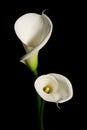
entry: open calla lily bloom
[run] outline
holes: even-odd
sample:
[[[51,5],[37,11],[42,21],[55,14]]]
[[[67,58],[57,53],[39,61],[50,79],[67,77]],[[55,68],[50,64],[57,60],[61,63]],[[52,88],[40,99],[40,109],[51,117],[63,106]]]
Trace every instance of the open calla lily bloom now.
[[[43,13],[41,14],[43,15],[40,15],[36,13],[28,13],[21,16],[21,17],[16,20],[14,27],[16,33],[18,37],[21,41],[25,49],[26,53],[20,60],[22,62],[29,65],[32,71],[33,69],[33,71],[37,68],[38,62],[38,53],[41,48],[46,44],[49,39],[51,35],[53,26],[51,21],[49,17]]]
[[[43,99],[50,102],[61,103],[65,102],[72,98],[73,94],[73,91],[71,83],[65,76],[59,74],[49,73],[51,74],[43,75],[37,78],[34,85],[37,92]]]

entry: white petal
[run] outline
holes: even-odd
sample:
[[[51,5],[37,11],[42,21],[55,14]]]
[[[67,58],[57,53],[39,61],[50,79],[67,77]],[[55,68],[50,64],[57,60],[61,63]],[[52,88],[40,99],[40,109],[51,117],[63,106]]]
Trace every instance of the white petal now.
[[[69,79],[62,75],[58,74],[50,73],[52,74],[48,74],[55,77],[59,85],[59,89],[56,93],[55,95],[56,97],[58,93],[58,96],[60,93],[60,100],[57,100],[58,103],[62,103],[67,101],[71,99],[73,95],[73,91],[71,81],[70,83]]]
[[[50,73],[50,74],[39,76],[36,80],[34,85],[37,92],[43,99],[50,102],[61,103],[65,102],[71,99],[73,95],[73,92],[71,82],[70,83],[69,79],[62,75],[53,73]],[[43,88],[46,86],[51,86],[52,90],[50,93],[47,93],[43,91]]]
[[[58,83],[56,79],[52,76],[48,75],[43,75],[39,77],[36,79],[36,80],[34,85],[37,92],[44,100],[51,102],[55,102],[59,99],[58,94],[56,98],[55,95],[56,91],[58,91]],[[48,94],[43,91],[43,88],[46,86],[51,86],[52,90],[52,92]]]
[[[41,30],[43,26],[43,22],[41,18],[41,15],[33,13],[29,13],[22,15],[20,18],[19,17],[15,23],[15,24],[14,28],[15,26],[15,31],[20,40],[25,44],[28,45],[37,34],[40,30],[41,32]]]
[[[28,59],[29,57],[36,53],[46,44],[50,37],[52,32],[53,26],[51,21],[49,17],[44,14],[40,15],[35,13],[28,13],[24,15],[19,18],[15,23],[14,28],[16,33],[19,38],[23,43],[23,45],[27,53],[27,54],[24,55],[21,59],[21,61]]]

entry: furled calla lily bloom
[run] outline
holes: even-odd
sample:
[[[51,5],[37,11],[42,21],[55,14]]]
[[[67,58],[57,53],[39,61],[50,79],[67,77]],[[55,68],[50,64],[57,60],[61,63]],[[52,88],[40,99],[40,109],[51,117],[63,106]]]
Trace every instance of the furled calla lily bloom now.
[[[73,91],[71,82],[64,76],[59,74],[51,73],[50,74],[44,75],[41,76],[37,78],[34,85],[37,92],[44,100],[50,102],[54,102],[58,104],[58,103],[62,103],[67,101],[71,99],[73,95]]]
[[[41,48],[46,44],[49,39],[51,35],[53,26],[51,21],[49,17],[43,13],[40,15],[36,13],[28,13],[23,15],[17,19],[14,25],[15,32],[18,37],[21,41],[25,49],[26,53],[20,60],[20,61],[24,63],[30,67],[32,71],[36,70],[38,63],[38,53]]]

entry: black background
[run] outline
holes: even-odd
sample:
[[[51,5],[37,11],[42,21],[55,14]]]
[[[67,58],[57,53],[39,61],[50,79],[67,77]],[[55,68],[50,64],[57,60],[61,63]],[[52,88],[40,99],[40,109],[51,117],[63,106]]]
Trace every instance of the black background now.
[[[52,103],[46,102],[45,106],[44,115],[44,122],[45,130],[66,129],[75,129],[79,127],[84,127],[85,123],[84,124],[86,112],[86,108],[85,96],[84,92],[86,88],[82,79],[86,77],[84,76],[85,72],[85,61],[86,63],[85,45],[85,4],[73,2],[68,2],[48,1],[42,0],[38,1],[20,0],[15,0],[11,1],[8,1],[5,9],[4,5],[2,11],[3,13],[1,22],[3,23],[1,39],[2,38],[3,42],[1,50],[2,54],[1,59],[1,64],[3,65],[2,70],[2,76],[4,80],[2,87],[3,89],[2,99],[3,103],[2,107],[3,109],[3,117],[2,121],[4,121],[3,126],[10,129],[37,129],[37,111],[36,92],[34,88],[34,84],[35,78],[31,71],[23,64],[18,61],[25,53],[24,49],[20,41],[17,37],[14,31],[14,24],[17,19],[23,14],[32,12],[36,13],[41,14],[44,9],[49,9],[46,13],[53,23],[53,31],[51,36],[49,40],[45,46],[40,50],[39,55],[39,62],[38,69],[39,75],[50,73],[58,73],[64,75],[69,78],[73,86],[74,95],[72,99],[67,102],[60,104],[61,110],[56,107],[56,104]]]

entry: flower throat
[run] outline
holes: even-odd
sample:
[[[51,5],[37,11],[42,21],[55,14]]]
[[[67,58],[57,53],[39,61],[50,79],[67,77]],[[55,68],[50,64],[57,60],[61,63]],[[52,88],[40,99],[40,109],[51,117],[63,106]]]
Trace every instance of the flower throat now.
[[[48,94],[52,92],[52,90],[51,86],[48,85],[44,87],[43,90],[44,92]]]

